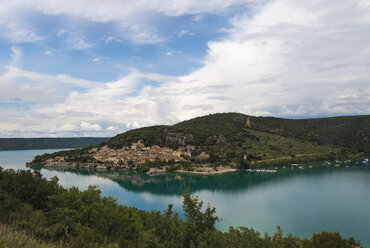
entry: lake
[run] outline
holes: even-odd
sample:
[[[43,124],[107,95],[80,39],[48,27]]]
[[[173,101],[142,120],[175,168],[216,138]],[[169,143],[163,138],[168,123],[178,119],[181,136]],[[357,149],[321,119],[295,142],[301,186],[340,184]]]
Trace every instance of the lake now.
[[[292,169],[288,168],[280,170],[276,173],[261,173],[241,171],[218,175],[197,175],[174,173],[163,175],[151,176],[143,175],[132,172],[103,172],[67,169],[62,171],[41,169],[41,173],[48,178],[56,176],[60,179],[60,184],[65,187],[77,186],[82,190],[91,185],[98,185],[103,195],[117,198],[119,203],[145,210],[165,210],[170,203],[174,204],[174,208],[182,217],[182,191],[188,188],[204,202],[216,207],[217,215],[223,220],[216,225],[219,230],[227,230],[229,226],[243,226],[252,227],[261,232],[274,233],[279,224],[285,233],[291,233],[300,237],[311,237],[313,232],[318,232],[322,230],[339,231],[345,238],[352,236],[366,247],[370,247],[370,167],[363,165],[362,161],[347,163],[348,169],[343,164],[340,168],[314,167],[322,162],[312,163],[313,169],[306,166],[304,170],[298,168]],[[26,151],[0,151],[0,166],[4,168],[25,169],[25,162],[32,160],[34,156],[47,152],[51,153],[58,150],[28,150]]]

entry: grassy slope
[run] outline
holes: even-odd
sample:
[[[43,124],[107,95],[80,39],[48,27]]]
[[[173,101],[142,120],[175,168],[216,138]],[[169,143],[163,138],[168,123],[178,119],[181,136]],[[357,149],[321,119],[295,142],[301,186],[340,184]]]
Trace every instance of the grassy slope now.
[[[36,239],[25,232],[23,231],[19,231],[15,230],[9,226],[7,225],[0,224],[0,248],[26,248],[30,247],[35,248],[52,248],[63,247],[56,244],[49,243],[42,241]]]
[[[268,118],[261,118],[251,117],[252,128],[262,131],[266,131],[286,136],[301,138],[299,139],[312,140],[324,144],[332,144],[349,147],[369,147],[370,139],[370,115],[364,116],[349,116],[325,118],[294,120],[275,118],[270,117]]]

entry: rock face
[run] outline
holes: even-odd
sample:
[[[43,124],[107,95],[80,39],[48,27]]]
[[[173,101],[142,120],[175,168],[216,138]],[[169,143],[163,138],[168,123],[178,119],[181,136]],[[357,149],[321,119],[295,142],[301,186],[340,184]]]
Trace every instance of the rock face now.
[[[194,143],[194,138],[192,134],[174,133],[172,133],[168,132],[166,138],[166,143],[165,141],[166,146],[185,146],[191,144],[193,141]]]
[[[251,124],[250,122],[250,118],[249,117],[246,119],[245,126],[249,128],[250,128]]]
[[[233,122],[240,124],[244,126],[246,125],[247,118],[244,116],[238,116],[233,118]]]

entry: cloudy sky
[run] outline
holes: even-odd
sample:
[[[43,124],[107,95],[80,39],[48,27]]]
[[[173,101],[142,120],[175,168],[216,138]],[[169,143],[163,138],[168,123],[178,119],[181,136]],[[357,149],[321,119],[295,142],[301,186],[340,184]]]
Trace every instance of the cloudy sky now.
[[[366,0],[209,0],[205,1],[193,0],[47,0],[0,0],[0,137],[93,136],[111,136],[130,129],[155,124],[171,124],[198,116],[219,112],[239,112],[252,115],[297,118],[346,115],[370,114],[370,2]]]

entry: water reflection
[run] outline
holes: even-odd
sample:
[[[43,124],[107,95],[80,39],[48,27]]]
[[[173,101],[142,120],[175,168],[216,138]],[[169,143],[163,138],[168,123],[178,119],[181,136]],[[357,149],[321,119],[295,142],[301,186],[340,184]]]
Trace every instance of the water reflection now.
[[[296,176],[302,174],[310,175],[336,172],[331,168],[317,168],[304,170],[296,169],[289,169],[281,170],[277,173],[262,173],[241,171],[212,175],[204,175],[185,173],[171,173],[155,175],[151,176],[131,171],[123,171],[119,172],[113,171],[100,171],[83,169],[61,168],[47,169],[66,173],[70,173],[82,176],[89,176],[93,175],[99,178],[110,179],[128,191],[137,192],[146,192],[155,195],[181,195],[185,189],[190,189],[191,192],[196,192],[204,190],[211,191],[236,193],[243,192],[248,189],[274,184],[289,177]],[[344,168],[336,168],[335,171],[344,170]]]

